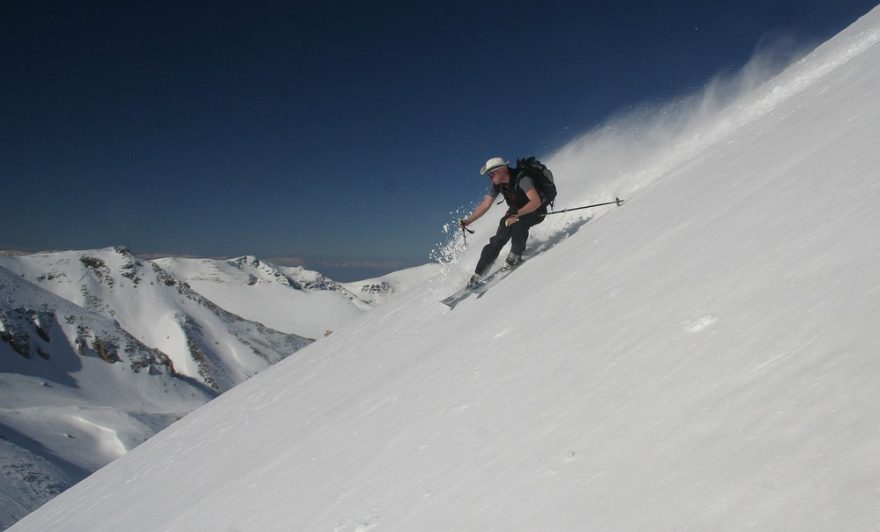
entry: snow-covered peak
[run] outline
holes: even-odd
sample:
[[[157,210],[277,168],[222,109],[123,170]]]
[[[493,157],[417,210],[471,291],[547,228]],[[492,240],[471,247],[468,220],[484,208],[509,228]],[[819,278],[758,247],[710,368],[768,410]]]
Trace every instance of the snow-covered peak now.
[[[254,256],[246,256],[227,260],[226,262],[249,276],[248,280],[249,284],[255,284],[258,282],[275,282],[296,289],[302,289],[302,286],[295,280],[287,276],[275,266],[269,263],[262,261]]]

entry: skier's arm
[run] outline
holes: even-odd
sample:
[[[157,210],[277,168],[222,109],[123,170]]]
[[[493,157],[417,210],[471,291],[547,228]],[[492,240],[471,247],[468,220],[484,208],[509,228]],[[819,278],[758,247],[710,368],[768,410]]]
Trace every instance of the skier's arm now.
[[[521,208],[517,210],[516,215],[518,217],[523,216],[532,212],[536,210],[541,206],[542,202],[541,198],[539,194],[536,189],[532,188],[527,191],[526,195],[529,200],[529,202]]]
[[[478,205],[470,216],[462,221],[463,225],[465,226],[469,225],[478,219],[488,211],[492,205],[494,199],[492,195],[487,195],[481,203],[482,204]]]
[[[519,209],[505,220],[505,225],[509,226],[517,222],[519,218],[536,210],[541,206],[542,202],[539,193],[534,188],[527,190],[526,195],[529,200],[528,203]]]

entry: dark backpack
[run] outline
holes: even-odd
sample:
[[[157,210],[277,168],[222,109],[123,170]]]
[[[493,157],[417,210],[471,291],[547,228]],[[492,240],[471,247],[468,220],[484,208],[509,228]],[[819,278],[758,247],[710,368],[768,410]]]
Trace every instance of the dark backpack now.
[[[542,199],[542,207],[552,206],[557,195],[557,190],[552,172],[542,163],[533,156],[530,157],[517,160],[517,166],[514,174],[517,182],[522,177],[527,175],[531,177]]]

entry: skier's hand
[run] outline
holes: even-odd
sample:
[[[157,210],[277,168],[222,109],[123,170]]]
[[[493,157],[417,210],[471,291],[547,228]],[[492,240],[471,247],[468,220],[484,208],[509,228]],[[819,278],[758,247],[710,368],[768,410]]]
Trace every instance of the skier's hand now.
[[[509,227],[510,226],[517,222],[519,218],[515,215],[513,215],[508,217],[505,221],[505,225]]]

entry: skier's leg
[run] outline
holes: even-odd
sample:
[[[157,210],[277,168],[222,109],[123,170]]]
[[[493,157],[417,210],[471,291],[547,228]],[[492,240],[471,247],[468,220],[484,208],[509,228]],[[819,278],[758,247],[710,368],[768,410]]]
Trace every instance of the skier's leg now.
[[[511,252],[517,255],[523,255],[529,235],[530,227],[542,221],[538,213],[530,213],[530,214],[520,217],[518,221],[510,226]]]
[[[529,234],[529,227],[523,223],[521,226],[519,222],[513,225],[518,227],[511,231],[511,252],[517,255],[521,255],[525,250],[526,244]]]
[[[511,239],[511,227],[505,226],[503,217],[499,224],[497,232],[483,248],[475,272],[480,275],[484,275],[491,265],[497,258],[505,244]]]

